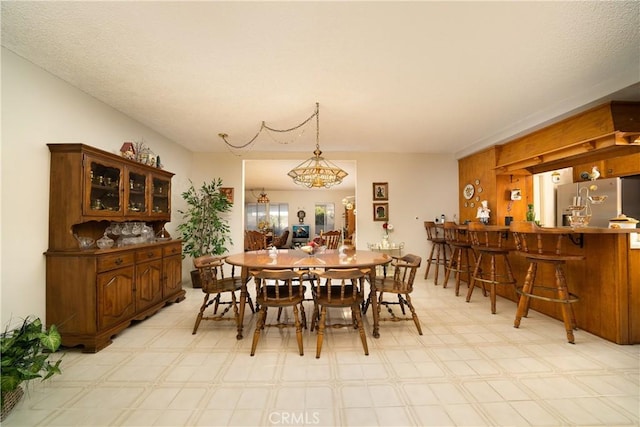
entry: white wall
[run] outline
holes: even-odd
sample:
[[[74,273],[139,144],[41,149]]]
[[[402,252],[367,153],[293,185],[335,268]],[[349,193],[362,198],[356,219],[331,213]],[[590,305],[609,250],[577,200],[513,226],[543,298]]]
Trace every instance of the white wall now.
[[[1,195],[0,250],[1,272],[0,277],[2,326],[31,314],[45,318],[45,258],[43,254],[48,248],[49,165],[50,157],[46,143],[83,143],[116,153],[123,142],[144,139],[145,143],[159,155],[166,169],[175,173],[172,205],[174,210],[181,204],[180,195],[191,160],[190,152],[154,131],[84,93],[2,47],[2,88]],[[175,221],[167,226],[170,234],[175,226]]]
[[[2,116],[0,226],[0,282],[2,327],[12,320],[34,314],[45,320],[45,253],[48,242],[49,152],[46,143],[83,143],[116,153],[123,141],[142,140],[160,156],[166,169],[174,173],[172,200],[172,221],[166,228],[175,237],[175,228],[182,218],[177,211],[185,207],[180,195],[188,186],[190,178],[196,185],[220,176],[226,186],[235,188],[236,203],[229,217],[234,244],[230,252],[243,251],[243,158],[265,159],[282,158],[306,159],[309,153],[247,153],[241,158],[229,153],[192,153],[165,137],[84,93],[3,48],[2,53]],[[423,222],[444,213],[448,216],[458,211],[457,200],[458,182],[457,163],[452,155],[376,153],[330,153],[333,160],[355,160],[357,164],[357,246],[366,249],[366,243],[379,240],[383,232],[380,222],[374,222],[372,212],[372,182],[389,182],[390,222],[395,226],[392,241],[405,242],[406,251],[426,257],[427,245]],[[189,286],[190,258],[183,261],[183,278],[185,286]]]
[[[412,252],[425,258],[428,246],[423,222],[438,217],[443,213],[449,218],[458,213],[458,172],[457,161],[450,154],[434,154],[358,153],[341,152],[330,153],[333,160],[355,160],[357,164],[356,197],[357,201],[356,230],[356,243],[359,249],[366,249],[367,243],[380,241],[383,233],[382,222],[373,221],[373,182],[389,182],[389,222],[395,226],[390,238],[393,242],[405,242],[405,252]],[[232,233],[233,247],[230,252],[243,251],[243,228],[242,207],[244,203],[242,165],[244,159],[303,159],[308,157],[308,153],[261,153],[252,151],[238,157],[230,153],[200,153],[194,158],[192,174],[195,186],[200,185],[203,181],[218,177],[223,178],[224,186],[235,187],[235,203],[230,218]],[[315,196],[305,200],[305,206],[310,203]]]

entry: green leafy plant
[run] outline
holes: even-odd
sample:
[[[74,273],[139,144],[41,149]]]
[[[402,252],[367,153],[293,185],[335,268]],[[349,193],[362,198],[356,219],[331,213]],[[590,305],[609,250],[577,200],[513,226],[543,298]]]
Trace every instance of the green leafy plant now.
[[[181,195],[189,207],[185,210],[177,210],[183,217],[183,222],[177,228],[183,241],[183,257],[189,255],[194,258],[204,255],[221,255],[227,252],[227,244],[233,244],[230,235],[230,228],[225,214],[231,210],[232,204],[220,190],[222,183],[222,179],[218,178],[211,182],[202,184],[200,188],[196,189],[190,180],[191,186]]]
[[[26,317],[21,326],[10,330],[6,329],[0,336],[1,366],[1,396],[3,403],[6,393],[16,390],[21,383],[38,378],[45,380],[56,374],[61,374],[60,366],[61,358],[53,364],[47,360],[51,353],[56,352],[61,344],[61,337],[55,325],[51,325],[48,330],[44,329],[40,318]]]

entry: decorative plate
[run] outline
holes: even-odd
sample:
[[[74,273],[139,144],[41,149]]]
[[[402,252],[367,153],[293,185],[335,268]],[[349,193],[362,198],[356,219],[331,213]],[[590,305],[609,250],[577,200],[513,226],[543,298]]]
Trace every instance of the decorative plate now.
[[[478,179],[475,180],[475,185],[479,185],[480,184],[480,180]]]
[[[483,192],[483,188],[482,187],[478,187],[477,190],[478,193],[482,193]]]
[[[474,186],[471,184],[467,184],[464,188],[463,193],[464,197],[468,200],[472,198],[475,192]]]

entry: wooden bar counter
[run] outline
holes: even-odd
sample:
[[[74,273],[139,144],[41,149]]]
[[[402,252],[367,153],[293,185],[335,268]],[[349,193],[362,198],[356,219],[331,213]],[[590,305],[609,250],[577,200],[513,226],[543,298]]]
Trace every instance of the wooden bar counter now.
[[[564,241],[562,249],[571,254],[579,254],[586,257],[582,262],[568,263],[565,270],[570,290],[581,298],[574,306],[578,328],[618,344],[640,344],[640,243],[638,235],[639,229],[616,229],[592,227],[577,228],[559,227],[567,230],[567,237]],[[528,265],[524,257],[512,251],[509,257],[518,286],[522,286]],[[537,300],[531,300],[531,309],[548,315],[561,321],[561,310],[558,304]],[[537,272],[540,283],[550,284],[554,282],[554,272],[550,266],[541,265]],[[514,288],[498,288],[498,294],[515,302],[517,298]],[[513,237],[508,235],[509,242],[513,246]],[[579,330],[575,338],[579,344]]]

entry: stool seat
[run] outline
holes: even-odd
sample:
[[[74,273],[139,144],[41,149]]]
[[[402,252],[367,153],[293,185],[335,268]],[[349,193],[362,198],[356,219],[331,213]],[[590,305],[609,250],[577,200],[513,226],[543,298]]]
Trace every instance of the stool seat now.
[[[477,255],[476,262],[468,292],[467,293],[466,302],[470,301],[474,288],[479,282],[482,286],[484,295],[486,296],[486,289],[485,284],[490,285],[491,314],[496,314],[496,286],[500,285],[511,286],[515,286],[516,281],[513,275],[510,263],[508,257],[510,250],[506,245],[504,240],[505,230],[485,225],[479,222],[472,222],[468,224],[468,230],[472,246]],[[483,260],[487,260],[489,264],[489,272],[483,270]]]
[[[564,265],[568,262],[585,260],[585,256],[565,253],[562,252],[562,243],[567,231],[563,229],[551,228],[541,228],[532,222],[511,222],[510,229],[514,237],[518,255],[524,256],[529,263],[526,277],[522,289],[516,289],[520,297],[513,327],[519,328],[522,317],[528,317],[530,300],[535,299],[562,304],[562,316],[565,327],[568,343],[576,343],[573,330],[577,329],[575,315],[572,304],[579,301],[579,297],[569,291],[564,271]],[[555,280],[553,285],[543,285],[536,282],[538,264],[551,264],[554,269]],[[541,289],[547,294],[540,294]],[[550,294],[554,296],[546,296]]]
[[[431,244],[431,249],[429,255],[426,260],[427,264],[424,278],[427,279],[432,265],[435,265],[434,284],[438,285],[439,269],[440,265],[446,272],[447,260],[447,252],[448,244],[444,234],[444,229],[433,221],[424,221],[424,225],[427,233],[427,239]]]

